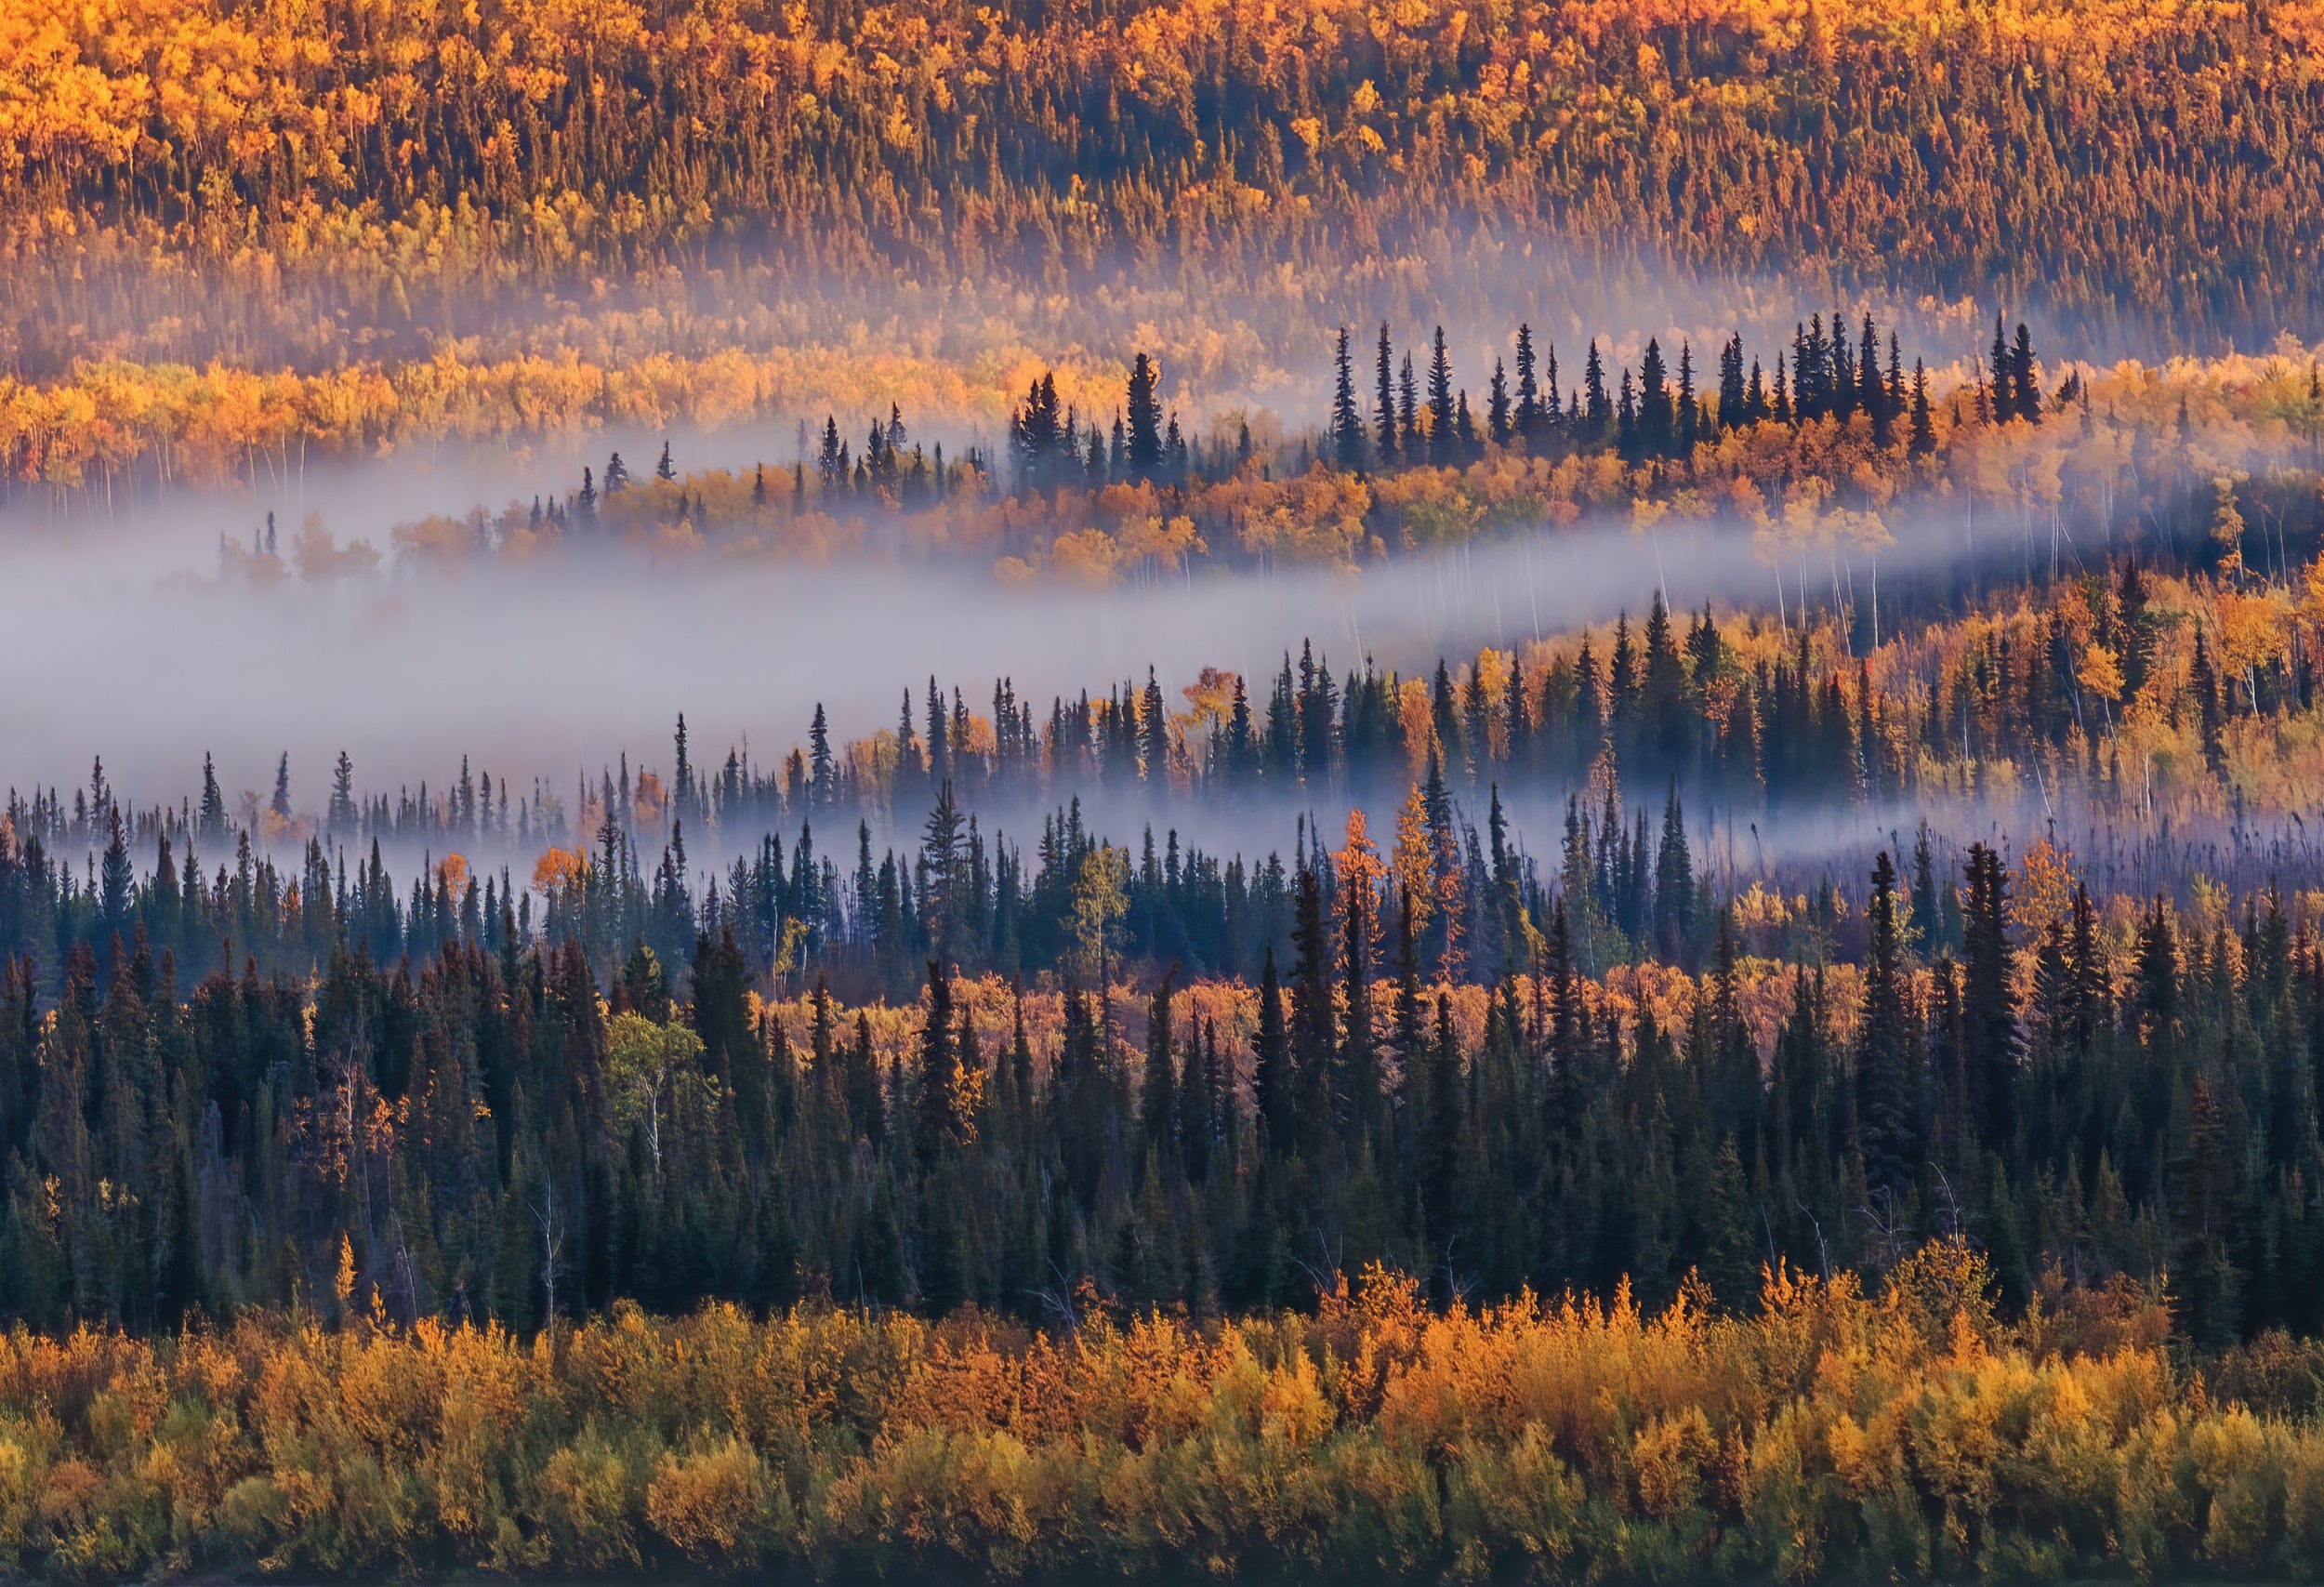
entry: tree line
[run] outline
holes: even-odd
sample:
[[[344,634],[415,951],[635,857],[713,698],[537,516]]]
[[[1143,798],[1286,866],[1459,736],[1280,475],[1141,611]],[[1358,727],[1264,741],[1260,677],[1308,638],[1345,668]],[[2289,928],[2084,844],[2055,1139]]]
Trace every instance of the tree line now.
[[[604,978],[577,937],[496,922],[436,929],[388,961],[330,915],[320,971],[262,974],[253,956],[194,979],[144,925],[105,955],[74,946],[52,1003],[31,958],[11,956],[0,1001],[0,1139],[8,1159],[0,1306],[45,1329],[77,1318],[150,1328],[320,1294],[342,1259],[398,1317],[495,1318],[524,1330],[630,1300],[667,1312],[720,1297],[770,1306],[817,1294],[942,1314],[966,1303],[1056,1323],[1084,1280],[1125,1303],[1211,1312],[1300,1303],[1322,1277],[1377,1261],[1417,1276],[1440,1300],[1576,1289],[1667,1299],[1692,1271],[1728,1303],[1749,1304],[1763,1263],[1880,1270],[1929,1237],[1974,1237],[2019,1302],[2049,1263],[2085,1281],[2168,1274],[2182,1327],[2212,1346],[2271,1326],[2312,1332],[2323,1250],[2314,1215],[2324,957],[2313,935],[2313,896],[2097,897],[2047,848],[2015,867],[1980,842],[1949,872],[1923,836],[1908,853],[1878,853],[1861,904],[1839,904],[1814,960],[1745,956],[1763,902],[1700,885],[1675,826],[1664,834],[1633,964],[1589,973],[1591,934],[1605,928],[1591,877],[1543,896],[1490,875],[1477,935],[1359,847],[1308,849],[1285,878],[1288,931],[1261,946],[1256,982],[1195,979],[1122,930],[1131,888],[1118,850],[1085,853],[1071,883],[1065,939],[1045,974],[1010,980],[924,959],[917,999],[842,1004],[825,972],[778,982],[757,971],[716,895],[692,916],[689,952],[667,961],[640,934]],[[935,952],[976,928],[940,915]]]
[[[1152,681],[1052,738],[1007,692],[983,724],[931,682],[885,754],[845,754],[818,718],[775,802],[694,763],[681,723],[669,783],[627,760],[574,792],[592,846],[547,841],[529,876],[459,853],[508,845],[507,787],[464,770],[424,826],[377,829],[343,759],[320,819],[295,813],[287,759],[254,827],[230,810],[213,767],[197,800],[133,814],[100,768],[70,803],[15,798],[0,832],[0,1128],[10,1167],[0,1304],[52,1326],[71,1316],[169,1324],[315,1292],[341,1249],[405,1319],[497,1316],[522,1329],[623,1298],[679,1309],[713,1296],[765,1304],[818,1293],[937,1311],[969,1301],[1039,1319],[1084,1280],[1143,1306],[1293,1303],[1320,1275],[1378,1259],[1424,1279],[1439,1295],[1604,1289],[1669,1295],[1690,1269],[1748,1301],[1773,1256],[1816,1270],[1880,1265],[1928,1237],[1967,1232],[2022,1298],[2050,1260],[2084,1276],[2170,1272],[2185,1328],[2213,1343],[2267,1325],[2313,1329],[2318,985],[2313,855],[2257,832],[2268,787],[2298,787],[2312,710],[2296,662],[2238,697],[2204,627],[2223,622],[2235,575],[2156,573],[2127,563],[1922,632],[1850,666],[1833,630],[1815,636],[1657,611],[1603,668],[1587,638],[1538,666],[1490,653],[1391,688],[1288,661],[1255,720],[1228,703],[1201,760],[1231,810],[1285,821],[1334,787],[1404,789],[1393,838],[1374,836],[1360,800],[1337,835],[1306,816],[1286,860],[1116,843],[1092,830],[1070,792],[1087,775],[1152,788],[1162,810],[1195,763]],[[1740,827],[1911,799],[1938,818],[1832,862],[1735,857]],[[1942,828],[1957,797],[2053,813],[2048,838],[1961,845]],[[1748,759],[1722,759],[1729,643],[1758,646]],[[1030,854],[979,822],[1001,791],[1059,796]],[[1529,850],[1504,798],[1565,808],[1560,841]],[[868,765],[918,840],[875,848]],[[444,849],[415,875],[385,855],[415,836]],[[687,856],[717,836],[733,856],[706,871]],[[2146,721],[2135,781],[2114,763]]]
[[[2314,478],[2324,444],[2324,378],[2313,358],[2276,354],[2152,370],[2044,367],[2022,322],[2014,337],[1997,315],[1990,351],[1939,396],[1922,359],[1907,375],[1896,331],[1817,312],[1764,362],[1734,333],[1698,381],[1692,345],[1682,339],[1674,362],[1650,334],[1634,365],[1588,341],[1579,379],[1522,323],[1510,337],[1515,377],[1496,354],[1482,403],[1472,403],[1439,332],[1423,379],[1383,325],[1376,390],[1362,395],[1343,331],[1319,430],[1261,441],[1234,414],[1199,435],[1162,396],[1157,364],[1142,352],[1116,382],[1046,371],[1006,413],[1006,443],[944,449],[891,401],[855,443],[826,413],[820,441],[787,466],[681,470],[666,441],[654,469],[633,473],[617,450],[562,491],[394,527],[395,575],[527,562],[548,552],[825,559],[873,547],[990,562],[997,583],[1104,587],[1295,565],[1353,567],[1595,520],[1646,529],[1741,526],[1770,572],[1778,616],[1824,599],[1816,562],[1834,574],[1831,606],[1857,614],[1864,645],[1877,643],[1878,602],[1855,589],[1855,572],[1908,536],[1922,542],[1958,513],[1967,527],[1962,557],[1913,575],[1922,591],[1974,595],[1993,565],[2025,580],[2141,545],[2148,553],[2208,563],[2213,536],[2258,534],[2236,553],[2278,580],[2315,533]],[[312,518],[285,548],[270,526],[219,549],[224,577],[262,588],[378,575],[380,555],[361,540],[344,549]]]
[[[1095,11],[833,3],[817,7],[622,7],[586,19],[519,3],[487,27],[452,12],[385,19],[344,3],[293,22],[210,3],[156,20],[57,14],[0,61],[21,112],[0,129],[0,202],[21,261],[7,284],[11,364],[42,378],[137,344],[185,364],[325,366],[384,344],[394,362],[427,359],[433,337],[491,332],[511,344],[545,291],[682,274],[869,304],[884,293],[991,280],[1076,305],[1129,258],[1159,288],[1264,297],[1277,270],[1390,291],[1380,247],[1484,232],[1554,243],[1601,272],[1635,265],[1881,288],[1898,298],[2036,297],[2098,333],[2257,339],[2311,316],[2317,190],[2313,41],[2293,11],[2205,6],[2164,18],[2015,9],[1994,20],[1933,6],[1900,32],[1888,7],[1838,6],[1806,22],[1743,1],[1685,15],[1538,0],[1503,10],[1107,7]]]
[[[190,969],[218,966],[221,938],[283,972],[320,966],[342,932],[382,962],[513,929],[579,941],[601,976],[640,938],[669,960],[683,959],[706,908],[731,923],[754,975],[812,963],[863,995],[910,996],[931,952],[976,972],[1036,972],[1056,962],[1072,933],[1074,878],[1099,849],[1124,857],[1132,954],[1248,981],[1288,927],[1288,875],[1350,804],[1377,820],[1380,861],[1480,949],[1468,962],[1489,976],[1515,952],[1487,901],[1511,888],[1538,921],[1552,892],[1591,900],[1583,957],[1592,971],[1647,956],[1699,967],[1710,912],[1693,896],[1705,871],[1763,870],[1757,825],[1829,813],[1876,822],[1898,805],[1935,814],[2039,802],[2105,865],[2104,889],[2189,898],[2194,865],[2242,892],[2304,860],[2284,824],[2319,769],[2312,741],[2324,582],[2314,562],[2264,576],[2216,534],[2203,539],[2205,569],[2169,571],[2127,555],[2110,569],[2002,592],[1949,619],[1941,602],[1895,600],[1879,648],[1858,652],[1859,630],[1707,610],[1681,618],[1652,594],[1644,624],[1496,649],[1410,677],[1366,660],[1343,672],[1310,642],[1262,680],[1210,669],[1173,693],[1154,673],[1038,707],[1004,677],[976,704],[962,685],[904,690],[893,726],[848,742],[817,707],[801,745],[767,761],[739,747],[700,757],[681,719],[659,770],[627,756],[566,787],[461,765],[445,783],[365,792],[344,754],[314,806],[295,801],[288,756],[277,762],[271,796],[230,802],[214,764],[176,809],[122,800],[97,761],[86,787],[12,792],[0,866],[0,952],[41,947],[51,995],[73,942],[103,955],[139,926]],[[1272,827],[1271,842],[1220,854],[1180,840],[1198,813]],[[1786,893],[1813,893],[1831,878],[1786,863]],[[1144,827],[1092,831],[1082,800]],[[2229,839],[2225,853],[2187,850],[2210,833]]]

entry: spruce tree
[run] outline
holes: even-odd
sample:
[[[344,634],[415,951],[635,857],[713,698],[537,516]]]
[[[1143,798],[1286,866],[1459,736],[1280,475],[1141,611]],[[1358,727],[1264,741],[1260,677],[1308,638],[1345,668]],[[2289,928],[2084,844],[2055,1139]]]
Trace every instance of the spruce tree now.
[[[325,832],[337,833],[352,829],[357,819],[352,793],[352,765],[349,755],[342,749],[338,754],[334,769],[333,787],[325,820]]]
[[[1343,918],[1340,985],[1341,1017],[1330,1097],[1335,1119],[1346,1128],[1340,1137],[1351,1157],[1360,1152],[1369,1142],[1380,1100],[1379,1065],[1373,1030],[1369,984],[1370,905],[1362,891],[1351,886],[1342,889]]]
[[[205,750],[203,772],[203,783],[197,832],[206,840],[218,840],[223,838],[228,828],[228,816],[224,798],[217,778],[211,755]]]
[[[931,959],[927,965],[929,1003],[917,1046],[914,1073],[916,1081],[914,1145],[922,1167],[928,1169],[964,1141],[966,1079],[960,1061],[953,984],[942,962]]]
[[[2188,690],[2195,697],[2196,711],[2206,764],[2214,775],[2222,774],[2225,764],[2224,739],[2224,718],[2217,675],[2205,632],[2199,620],[2188,676]]]
[[[1614,420],[1613,405],[1609,397],[1596,339],[1590,342],[1585,369],[1584,390],[1584,440],[1592,444],[1603,444],[1612,434]]]
[[[2172,1231],[2171,1275],[2173,1317],[2179,1331],[2199,1347],[2215,1350],[2233,1342],[2239,1329],[2244,1282],[2228,1249],[2236,1223],[2235,1174],[2225,1129],[2208,1076],[2198,1073],[2191,1088],[2185,1146],[2171,1165]]]
[[[1989,418],[1995,424],[2005,423],[2015,415],[2012,363],[2002,315],[1997,311],[1992,342],[1988,351],[1987,390],[1990,395]]]
[[[1885,447],[1892,416],[1886,404],[1885,390],[1881,379],[1878,339],[1873,317],[1868,311],[1864,315],[1857,350],[1857,367],[1854,374],[1856,409],[1866,415],[1871,425],[1876,444]]]
[[[2135,952],[2136,1010],[2166,1028],[2178,1015],[2180,971],[2177,960],[2177,946],[2170,912],[2163,898],[2158,895],[2150,911],[2142,919]]]
[[[1288,1154],[1294,1144],[1293,1118],[1296,1098],[1281,983],[1272,943],[1266,949],[1259,994],[1258,1024],[1253,1044],[1254,1091],[1262,1133],[1262,1143],[1273,1154]]]
[[[2009,358],[2010,390],[2013,396],[2014,415],[2037,426],[2042,421],[2042,399],[2028,327],[2022,321],[2017,327]]]
[[[1427,444],[1429,462],[1441,468],[1452,464],[1458,456],[1452,375],[1444,328],[1440,325],[1435,328],[1428,380],[1428,425]]]
[[[1540,397],[1537,373],[1537,357],[1528,324],[1521,324],[1517,335],[1515,352],[1516,372],[1515,404],[1512,421],[1515,433],[1520,440],[1529,443],[1538,440],[1543,430]]]
[[[1211,1157],[1219,1136],[1219,1103],[1221,1085],[1214,1024],[1206,1021],[1199,1030],[1190,1015],[1184,1044],[1185,1054],[1177,1098],[1177,1136],[1186,1181],[1198,1186],[1208,1179]]]
[[[1911,1189],[1919,1160],[1917,1069],[1908,985],[1902,965],[1893,860],[1884,849],[1876,857],[1868,917],[1869,932],[1856,1060],[1857,1118],[1866,1181],[1872,1193],[1888,1200],[1882,1212],[1894,1219]]]
[[[1462,1176],[1470,1159],[1468,1090],[1462,1071],[1460,1046],[1452,1020],[1451,998],[1442,993],[1435,999],[1435,1035],[1425,1054],[1416,1052],[1410,1062],[1423,1065],[1426,1078],[1426,1107],[1418,1123],[1420,1133],[1422,1202],[1432,1271],[1441,1263],[1448,1269],[1458,1249],[1463,1223]],[[1440,1292],[1447,1295],[1452,1287],[1447,1280]]]
[[[1908,455],[1916,458],[1931,456],[1935,451],[1936,443],[1922,360],[1916,359],[1913,379],[1909,427],[1908,436]]]
[[[1858,409],[1858,382],[1857,366],[1850,350],[1845,316],[1836,311],[1831,319],[1827,356],[1829,360],[1821,389],[1826,412],[1844,426]]]
[[[1148,353],[1137,352],[1128,385],[1128,468],[1130,480],[1142,483],[1153,480],[1164,466],[1161,404],[1158,394],[1158,370]]]
[[[1179,1118],[1177,1061],[1174,1050],[1173,993],[1177,970],[1175,965],[1159,979],[1148,1007],[1147,1043],[1143,1069],[1139,1122],[1147,1163],[1160,1165],[1168,1176],[1178,1171],[1178,1138]]]
[[[1720,430],[1733,430],[1749,421],[1741,337],[1737,334],[1731,337],[1722,350],[1716,420]]]
[[[1683,341],[1676,394],[1677,422],[1672,449],[1673,455],[1691,466],[1695,448],[1703,431],[1702,415],[1696,389],[1690,342]]]
[[[1327,1128],[1330,1110],[1329,1081],[1335,1046],[1331,961],[1333,957],[1316,871],[1313,866],[1301,867],[1297,876],[1292,944],[1296,955],[1291,985],[1290,1047],[1300,1140],[1304,1144]]]
[[[1643,358],[1638,396],[1635,451],[1641,457],[1665,458],[1671,454],[1675,432],[1667,368],[1657,340],[1650,337]]]
[[[1335,358],[1335,388],[1331,425],[1336,459],[1340,468],[1349,472],[1360,472],[1364,463],[1364,424],[1356,403],[1347,329],[1343,324],[1338,332]]]
[[[1981,842],[1971,846],[1966,865],[1962,966],[1964,1064],[1969,1080],[1970,1123],[1979,1147],[1999,1151],[2008,1144],[2016,1111],[2016,1011],[2011,985],[2012,953],[2005,919],[2006,874],[1999,853]]]
[[[1813,315],[1807,324],[1795,323],[1795,332],[1789,359],[1791,417],[1803,425],[1821,417],[1824,412],[1823,390],[1829,373],[1829,348],[1823,336],[1821,315]]]
[[[1383,471],[1393,469],[1399,456],[1399,432],[1390,328],[1384,321],[1379,333],[1376,377],[1377,382],[1374,421],[1374,444],[1378,466]]]

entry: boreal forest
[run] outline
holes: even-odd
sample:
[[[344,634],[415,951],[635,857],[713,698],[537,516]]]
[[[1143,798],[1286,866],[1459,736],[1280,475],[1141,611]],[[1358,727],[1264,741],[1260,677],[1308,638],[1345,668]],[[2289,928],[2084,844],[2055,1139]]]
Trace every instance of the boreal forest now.
[[[0,20],[0,1575],[31,1580],[699,1579],[1442,1580],[2305,1580],[2324,1570],[2324,16],[2314,0],[18,0]]]

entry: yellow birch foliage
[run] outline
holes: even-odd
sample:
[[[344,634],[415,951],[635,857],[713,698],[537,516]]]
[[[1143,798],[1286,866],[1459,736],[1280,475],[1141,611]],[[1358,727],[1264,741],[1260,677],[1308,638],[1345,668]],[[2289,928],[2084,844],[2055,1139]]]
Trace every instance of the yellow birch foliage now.
[[[1004,1577],[1083,1569],[1140,1573],[1187,1558],[1223,1573],[1287,1562],[1377,1577],[1532,1571],[1759,1578],[2302,1570],[2324,1542],[2324,1432],[2264,1389],[2315,1371],[2314,1346],[2269,1341],[2213,1363],[2214,1395],[2169,1351],[2162,1297],[2124,1282],[2093,1292],[2047,1282],[2020,1320],[2001,1320],[1980,1257],[1943,1243],[1911,1254],[1878,1290],[1776,1270],[1748,1314],[1722,1314],[1695,1285],[1654,1314],[1628,1295],[1432,1309],[1410,1278],[1376,1270],[1324,1291],[1314,1311],[1210,1321],[1089,1309],[1075,1331],[1052,1335],[967,1313],[942,1323],[812,1306],[759,1318],[725,1305],[665,1322],[628,1306],[528,1344],[500,1330],[251,1316],[226,1329],[149,1342],[101,1329],[0,1339],[0,1548],[18,1569],[80,1575],[254,1567],[315,1577],[456,1567],[553,1577],[641,1568],[968,1568]]]

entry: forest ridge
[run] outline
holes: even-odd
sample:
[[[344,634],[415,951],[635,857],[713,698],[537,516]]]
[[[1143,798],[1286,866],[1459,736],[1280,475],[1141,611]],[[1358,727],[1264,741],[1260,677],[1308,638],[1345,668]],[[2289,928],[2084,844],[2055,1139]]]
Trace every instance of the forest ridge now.
[[[0,1576],[47,1580],[1205,1575],[1463,1582],[2314,1578],[2324,1548],[2324,0],[13,0],[0,17]],[[1188,615],[1170,650],[1062,636]]]
[[[1432,236],[1562,240],[1581,277],[1643,259],[1711,276],[1789,276],[1809,289],[2031,303],[2099,337],[2131,329],[2180,346],[2262,340],[2316,310],[2324,31],[2314,4],[1669,5],[1500,4],[1094,6],[498,4],[488,7],[28,2],[0,20],[0,231],[9,248],[3,349],[17,374],[46,380],[86,357],[305,365],[427,357],[441,337],[519,328],[548,291],[584,299],[677,271],[715,272],[727,295],[908,292],[931,311],[960,283],[990,280],[1057,301],[1169,285],[1203,303],[1262,289],[1279,269],[1387,292],[1427,290],[1408,245]]]

